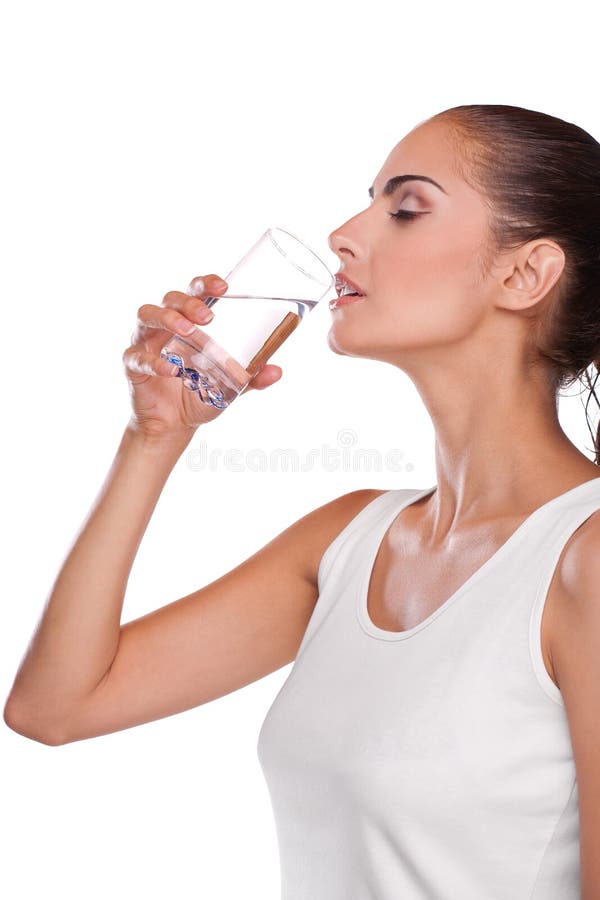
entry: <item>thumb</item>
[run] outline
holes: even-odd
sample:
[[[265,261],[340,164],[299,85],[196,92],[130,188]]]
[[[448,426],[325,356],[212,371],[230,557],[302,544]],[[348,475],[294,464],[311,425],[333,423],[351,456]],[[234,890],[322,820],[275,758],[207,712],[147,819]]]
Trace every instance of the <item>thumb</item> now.
[[[271,385],[279,380],[282,376],[282,368],[273,364],[267,364],[262,367],[250,381],[247,390],[253,389],[261,390]]]

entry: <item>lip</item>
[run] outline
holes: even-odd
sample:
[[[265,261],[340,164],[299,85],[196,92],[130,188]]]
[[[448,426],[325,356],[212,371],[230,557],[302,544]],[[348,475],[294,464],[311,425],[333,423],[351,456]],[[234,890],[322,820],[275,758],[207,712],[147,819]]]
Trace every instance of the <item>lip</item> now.
[[[340,270],[335,277],[335,290],[339,297],[340,293],[344,287],[348,287],[352,290],[355,291],[364,296],[365,294],[361,287],[354,282]]]
[[[359,296],[347,295],[333,299],[329,303],[329,309],[332,311],[344,306],[359,302],[365,300],[367,296],[363,295]]]

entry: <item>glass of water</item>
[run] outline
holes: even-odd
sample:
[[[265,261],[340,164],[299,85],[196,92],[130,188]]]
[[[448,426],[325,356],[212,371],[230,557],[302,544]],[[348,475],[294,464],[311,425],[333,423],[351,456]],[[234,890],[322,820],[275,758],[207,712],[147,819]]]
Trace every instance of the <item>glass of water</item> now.
[[[200,400],[219,409],[224,409],[246,388],[251,379],[321,299],[335,287],[335,277],[323,261],[297,237],[279,227],[270,227],[226,276],[227,293],[218,297],[209,297],[203,302],[214,311],[214,319],[204,328],[198,325],[191,336],[174,335],[161,350],[161,357],[178,366],[184,387],[195,392]]]

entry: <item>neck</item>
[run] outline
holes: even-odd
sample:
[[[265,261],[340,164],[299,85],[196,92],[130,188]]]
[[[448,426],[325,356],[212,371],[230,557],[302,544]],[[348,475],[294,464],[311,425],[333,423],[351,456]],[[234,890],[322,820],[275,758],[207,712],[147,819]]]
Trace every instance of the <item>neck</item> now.
[[[559,423],[556,399],[546,380],[529,372],[497,366],[485,379],[465,379],[464,373],[444,371],[443,377],[431,371],[413,380],[430,414],[435,431],[436,490],[431,497],[430,508],[435,511],[436,530],[444,534],[459,524],[495,516],[526,516],[549,500],[587,480],[600,476],[600,469],[570,441]]]

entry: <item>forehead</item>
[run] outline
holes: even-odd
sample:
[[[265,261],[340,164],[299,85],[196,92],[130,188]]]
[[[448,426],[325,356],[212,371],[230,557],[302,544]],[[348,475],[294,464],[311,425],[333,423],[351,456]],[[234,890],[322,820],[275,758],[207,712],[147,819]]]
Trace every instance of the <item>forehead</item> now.
[[[428,122],[414,129],[392,148],[373,182],[377,194],[381,191],[386,181],[393,176],[408,173],[417,173],[429,176],[442,185],[450,195],[458,188],[458,179],[453,168],[454,150],[448,138],[447,125],[439,122]]]

